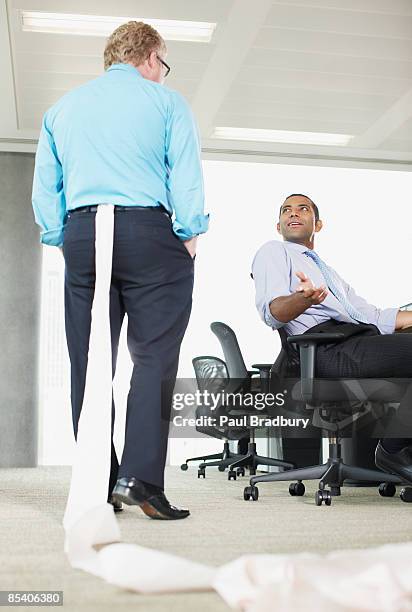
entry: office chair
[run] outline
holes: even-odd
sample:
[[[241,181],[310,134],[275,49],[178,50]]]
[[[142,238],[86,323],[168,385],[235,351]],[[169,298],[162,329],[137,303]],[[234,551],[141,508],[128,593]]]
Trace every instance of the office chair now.
[[[234,432],[229,428],[221,428],[214,426],[197,426],[196,429],[201,433],[219,439],[223,439],[224,443],[222,452],[218,453],[188,458],[181,466],[181,470],[187,470],[189,461],[204,461],[215,460],[212,465],[218,467],[219,471],[224,471],[229,464],[244,455],[230,451],[229,442],[230,439],[238,439],[248,435],[248,430],[238,430]],[[226,365],[224,361],[216,357],[208,356],[197,357],[192,360],[198,387],[201,392],[206,390],[218,392],[224,390],[227,385],[229,377]],[[198,469],[198,478],[202,477],[205,478],[205,470],[211,463],[202,463]],[[205,416],[207,412],[202,406],[198,406],[196,410],[196,417]],[[218,408],[214,416],[218,416],[220,413]]]
[[[253,391],[252,380],[253,373],[259,373],[259,386],[254,389],[260,392],[267,392],[269,388],[270,371],[273,364],[253,364],[252,367],[257,369],[254,371],[248,371],[244,362],[242,354],[234,331],[227,324],[220,322],[213,322],[210,327],[212,331],[218,339],[223,351],[229,377],[232,381],[244,381],[243,388],[244,391]],[[244,456],[231,463],[229,467],[228,480],[235,480],[237,475],[245,475],[245,468],[249,468],[250,475],[256,474],[257,465],[273,466],[288,470],[295,467],[293,463],[268,457],[261,456],[257,454],[255,438],[255,428],[249,427],[249,440],[247,452]]]
[[[366,378],[343,378],[337,379],[315,378],[316,351],[318,345],[336,342],[344,338],[343,333],[308,333],[287,337],[285,331],[281,328],[282,351],[275,363],[274,379],[284,366],[289,356],[288,345],[296,344],[299,348],[300,362],[300,378],[295,378],[284,368],[287,373],[285,378],[279,377],[282,382],[282,389],[287,382],[292,390],[292,398],[305,406],[314,413],[313,424],[327,431],[329,440],[329,457],[324,464],[291,470],[287,472],[253,476],[250,480],[250,485],[244,488],[244,499],[258,501],[259,492],[256,483],[261,482],[296,481],[290,483],[289,492],[292,496],[302,496],[305,492],[304,480],[320,480],[315,496],[316,506],[331,505],[332,497],[341,495],[341,487],[346,479],[379,483],[379,495],[392,498],[396,492],[396,485],[402,482],[399,477],[381,471],[346,465],[341,459],[341,443],[338,431],[348,422],[348,413],[342,419],[342,406],[355,402],[359,405],[360,400],[383,403],[399,403],[411,381],[397,378],[382,380]],[[406,502],[412,502],[412,487],[401,489],[400,498]],[[353,419],[354,415],[350,414],[349,419]]]

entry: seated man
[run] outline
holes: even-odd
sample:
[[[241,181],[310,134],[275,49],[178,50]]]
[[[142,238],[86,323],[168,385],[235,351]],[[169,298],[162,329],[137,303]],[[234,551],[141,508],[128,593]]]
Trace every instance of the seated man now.
[[[406,329],[412,326],[412,312],[401,311],[397,308],[379,309],[357,295],[354,290],[329,266],[324,262],[314,250],[314,237],[322,228],[318,208],[310,198],[301,194],[289,195],[281,206],[277,229],[284,242],[273,240],[263,245],[256,254],[251,268],[256,288],[256,306],[264,322],[274,329],[284,328],[287,335],[302,334],[309,330],[315,331],[332,320],[349,323],[357,325],[364,325],[365,329],[341,342],[317,347],[316,375],[320,377],[412,377],[412,334],[393,334],[397,331],[412,331]],[[412,483],[412,440],[408,438],[385,438],[380,440],[376,448],[375,463],[381,469],[397,475]]]

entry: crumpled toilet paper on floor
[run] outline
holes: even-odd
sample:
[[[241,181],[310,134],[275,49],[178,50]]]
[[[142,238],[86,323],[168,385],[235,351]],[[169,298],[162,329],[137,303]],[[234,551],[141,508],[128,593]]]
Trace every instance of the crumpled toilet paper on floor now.
[[[322,556],[308,553],[285,555],[246,555],[219,568],[214,568],[159,551],[121,542],[119,526],[111,506],[106,502],[110,469],[111,410],[112,394],[109,304],[114,230],[114,205],[99,205],[96,215],[96,282],[92,310],[92,319],[85,393],[80,419],[70,489],[63,523],[65,530],[65,551],[72,566],[98,576],[114,585],[141,593],[156,593],[216,590],[231,608],[248,612],[282,612],[315,610],[319,612],[367,611],[376,612],[412,612],[412,543],[381,546],[376,549],[341,551]]]

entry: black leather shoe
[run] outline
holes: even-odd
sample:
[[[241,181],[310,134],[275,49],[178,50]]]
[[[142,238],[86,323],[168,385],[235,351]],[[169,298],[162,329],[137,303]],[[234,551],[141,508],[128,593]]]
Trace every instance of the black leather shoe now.
[[[121,502],[117,502],[119,501],[113,499],[112,494],[108,499],[108,503],[112,505],[115,513],[123,511],[123,507]]]
[[[178,508],[170,504],[162,490],[154,485],[149,485],[133,477],[129,478],[123,477],[118,480],[113,490],[112,497],[117,502],[122,502],[128,505],[138,505],[146,515],[153,519],[168,520],[172,520],[183,519],[190,515],[189,510]]]
[[[375,463],[378,468],[388,473],[396,475],[411,484],[412,484],[412,447],[410,446],[404,448],[400,451],[396,453],[388,453],[379,442],[376,448],[375,455]]]

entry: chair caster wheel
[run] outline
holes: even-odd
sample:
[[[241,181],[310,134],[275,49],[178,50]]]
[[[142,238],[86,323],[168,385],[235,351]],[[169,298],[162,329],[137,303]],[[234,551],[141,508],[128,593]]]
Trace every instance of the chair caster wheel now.
[[[238,468],[237,467],[237,471],[236,469],[237,476],[245,476],[245,469],[242,467]]]
[[[381,483],[378,490],[380,495],[383,497],[393,497],[396,493],[396,486],[392,483]]]
[[[303,496],[305,493],[305,486],[302,482],[298,482],[296,483],[291,483],[289,486],[289,494],[292,496]]]
[[[236,473],[233,469],[229,470],[228,475],[228,480],[236,480]]]
[[[224,472],[226,468],[225,466],[221,465],[220,466],[219,464],[218,469],[220,472]]]
[[[244,492],[244,500],[246,501],[250,500],[257,501],[259,496],[259,492],[257,487],[253,485],[245,487]]]
[[[205,478],[206,474],[205,473],[205,469],[203,468],[198,470],[198,478]]]
[[[189,466],[187,465],[189,464],[185,463],[180,466],[182,471],[187,471]]]
[[[315,495],[315,503],[317,506],[321,506],[324,502],[326,506],[330,506],[332,502],[331,494],[330,491],[323,489],[325,490],[318,490]]]
[[[407,503],[412,503],[412,487],[405,487],[401,489],[400,496],[401,500]]]

